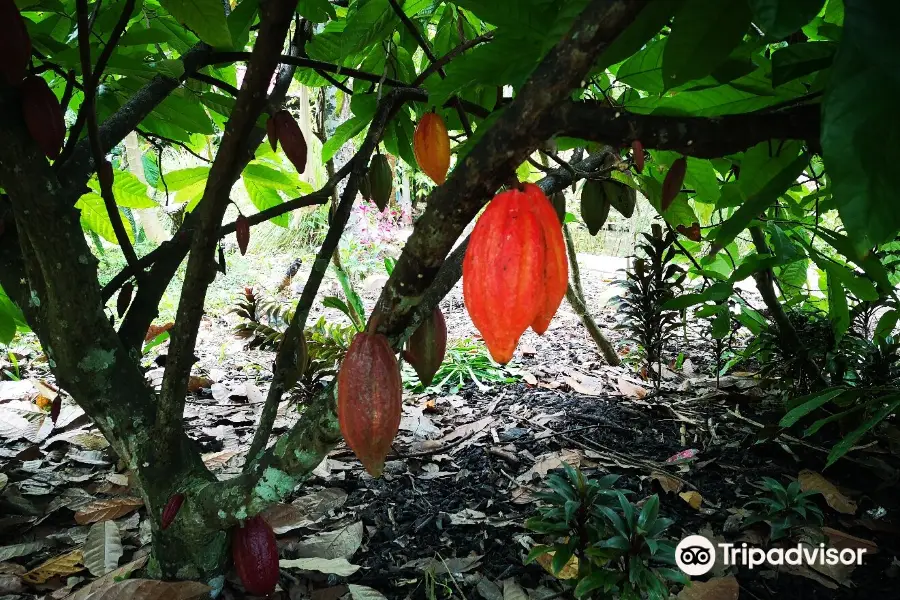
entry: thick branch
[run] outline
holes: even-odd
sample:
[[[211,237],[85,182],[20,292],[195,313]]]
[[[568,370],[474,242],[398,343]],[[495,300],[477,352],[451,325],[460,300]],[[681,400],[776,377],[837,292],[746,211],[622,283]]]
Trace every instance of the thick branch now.
[[[676,151],[687,156],[714,158],[741,151],[768,139],[792,139],[805,140],[814,149],[819,147],[820,120],[821,107],[817,104],[797,106],[777,112],[761,112],[713,117],[697,117],[642,115],[629,113],[620,108],[611,108],[600,102],[566,102],[556,114],[556,134],[614,145],[626,145],[638,139],[645,148]]]
[[[218,230],[227,207],[229,193],[247,159],[247,142],[266,103],[266,92],[276,66],[296,5],[289,0],[272,0],[261,5],[261,24],[250,62],[216,157],[210,171],[203,197],[196,210],[199,222],[193,236],[184,285],[181,296],[175,325],[172,332],[156,423],[159,439],[167,442],[181,435],[183,411],[189,373],[193,362],[193,350],[203,312],[206,291],[216,272],[214,256]],[[162,443],[162,449],[175,449],[175,444]]]

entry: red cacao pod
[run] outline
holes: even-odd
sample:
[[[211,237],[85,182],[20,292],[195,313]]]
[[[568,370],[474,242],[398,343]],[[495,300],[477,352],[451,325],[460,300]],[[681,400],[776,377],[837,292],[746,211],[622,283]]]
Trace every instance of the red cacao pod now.
[[[368,473],[375,477],[381,476],[386,455],[399,428],[402,406],[402,384],[398,362],[388,341],[383,335],[361,332],[355,336],[342,362],[338,376],[338,400],[337,407],[340,429],[348,445],[360,460]]]
[[[307,159],[307,144],[299,126],[287,110],[280,110],[274,116],[275,122],[274,126],[277,132],[278,141],[281,143],[282,149],[299,174],[303,174],[305,170]]]
[[[176,493],[170,497],[162,511],[161,520],[161,529],[164,530],[168,528],[174,520],[181,508],[185,500],[185,495],[181,493]]]
[[[250,238],[250,227],[249,220],[242,214],[237,217],[235,224],[235,232],[236,238],[241,254],[245,255],[247,250]]]
[[[240,527],[235,530],[232,542],[232,553],[235,569],[246,590],[253,595],[266,596],[273,593],[279,578],[278,551],[274,532],[268,524],[262,517],[257,515],[246,520]]]
[[[126,312],[131,301],[134,288],[132,281],[127,281],[121,288],[118,295],[116,304],[118,317],[121,318]]]
[[[668,208],[680,192],[685,178],[687,165],[684,156],[675,160],[669,169],[664,180],[662,188],[661,207],[664,212]]]
[[[445,182],[450,162],[450,146],[447,128],[441,116],[435,113],[427,113],[420,120],[416,128],[414,135],[413,147],[416,160],[420,169],[430,177],[439,186]]]
[[[550,201],[537,184],[525,183],[525,193],[530,197],[529,203],[542,228],[546,251],[545,256],[544,278],[541,290],[543,301],[537,316],[531,324],[532,330],[541,335],[547,330],[565,295],[568,285],[568,268],[566,248],[560,222]]]
[[[273,115],[267,119],[266,126],[268,140],[270,144],[273,151],[277,151],[278,140],[277,135],[277,122]]]
[[[463,263],[463,284],[464,302],[473,323],[481,334],[494,360],[502,364],[510,362],[521,334],[537,319],[545,305],[542,290],[544,284],[547,253],[543,229],[538,217],[530,206],[531,194],[517,189],[512,189],[496,196],[489,204],[473,229]]]
[[[431,316],[422,322],[407,342],[404,357],[414,368],[423,386],[429,387],[445,356],[447,343],[447,331],[445,319],[440,308],[436,307]]]
[[[57,98],[41,76],[29,76],[22,84],[22,91],[23,111],[27,128],[31,136],[47,157],[54,160],[59,157],[65,136],[65,125],[62,109]]]
[[[32,47],[30,38],[24,21],[14,0],[0,0],[0,80],[11,86],[17,86],[24,79],[31,55]]]
[[[638,140],[634,140],[632,143],[633,161],[634,166],[638,173],[642,173],[644,167],[645,161],[644,151],[642,143]]]
[[[52,422],[55,424],[59,417],[61,410],[61,395],[57,395],[57,396],[53,401],[51,405],[51,411],[50,413]]]

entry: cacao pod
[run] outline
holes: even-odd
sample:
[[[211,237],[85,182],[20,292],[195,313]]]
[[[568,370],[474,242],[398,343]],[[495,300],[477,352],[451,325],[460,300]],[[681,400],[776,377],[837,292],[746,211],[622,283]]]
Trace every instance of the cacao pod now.
[[[47,157],[54,160],[59,157],[65,136],[65,126],[63,113],[58,100],[43,78],[39,76],[29,76],[22,84],[23,111],[27,128],[31,136]]]
[[[369,175],[370,171],[367,170],[366,174],[360,179],[359,188],[360,193],[365,200],[372,201],[371,186],[369,179]]]
[[[257,515],[246,520],[240,527],[235,530],[232,542],[232,554],[236,572],[245,588],[251,594],[262,596],[267,596],[273,593],[279,578],[278,551],[274,532],[262,516]]]
[[[565,195],[561,192],[557,192],[551,196],[551,202],[561,224],[564,223],[566,211],[566,200]]]
[[[526,184],[526,194],[531,196],[529,203],[541,226],[544,238],[545,252],[544,278],[541,292],[542,305],[535,319],[531,324],[532,330],[539,335],[544,334],[565,296],[568,285],[568,274],[567,251],[560,223],[550,202],[540,188],[533,184]]]
[[[97,172],[101,190],[107,190],[112,188],[114,181],[114,172],[111,164],[108,160],[104,160]]]
[[[300,127],[287,110],[280,110],[274,115],[275,123],[275,128],[278,140],[281,143],[282,149],[299,174],[303,174],[305,170],[307,159],[307,144]]]
[[[581,196],[581,215],[584,222],[588,229],[589,233],[593,236],[597,234],[606,222],[611,205],[610,199],[606,191],[601,182],[597,181],[586,181],[582,189]]]
[[[245,255],[247,250],[250,239],[250,227],[249,220],[242,214],[240,214],[235,221],[235,232],[236,238],[241,255]]]
[[[374,202],[380,211],[384,211],[390,200],[393,189],[393,171],[388,161],[387,157],[379,153],[373,156],[369,168],[368,177],[369,189],[372,201]]]
[[[447,343],[447,331],[445,319],[440,308],[436,307],[431,316],[422,322],[407,342],[404,357],[414,368],[424,388],[430,386],[445,356]]]
[[[695,222],[689,227],[685,227],[683,224],[677,225],[676,230],[690,240],[696,242],[700,242],[702,238],[700,226],[699,222]]]
[[[630,218],[633,214],[636,204],[636,193],[634,189],[620,182],[614,180],[602,181],[603,189],[611,207],[615,209],[626,218]]]
[[[164,530],[168,528],[174,520],[181,508],[185,499],[185,495],[181,493],[176,493],[168,500],[161,514],[161,529]]]
[[[0,77],[6,84],[14,87],[19,85],[25,77],[27,67],[30,61],[32,47],[30,38],[23,18],[14,0],[0,0]]]
[[[398,362],[388,341],[383,335],[360,332],[354,338],[341,364],[338,376],[338,396],[337,409],[340,429],[348,445],[360,460],[368,473],[374,477],[380,476],[392,442],[399,428],[402,406],[402,383]]]
[[[633,163],[637,172],[642,173],[644,167],[645,161],[644,151],[642,143],[638,140],[634,140],[632,143]]]
[[[130,304],[134,288],[132,281],[127,281],[121,288],[118,295],[116,304],[117,308],[117,314],[120,319],[123,316],[127,310]]]
[[[445,182],[450,162],[450,142],[446,126],[441,116],[432,112],[424,115],[420,120],[416,128],[414,135],[413,147],[416,160],[420,169],[433,180],[438,186]]]
[[[463,263],[463,284],[464,302],[474,325],[481,334],[494,360],[504,364],[511,360],[520,335],[530,326],[538,333],[544,332],[565,293],[567,282],[567,262],[560,224],[549,201],[538,186],[527,182],[518,189],[512,189],[497,195],[489,204],[473,229]]]
[[[270,116],[267,120],[266,125],[267,137],[271,147],[273,151],[277,151],[278,140],[277,131],[277,122],[274,116]]]
[[[62,396],[58,395],[53,401],[51,405],[51,409],[50,414],[52,422],[55,424],[60,414],[61,408],[61,404]]]
[[[682,157],[675,160],[669,169],[664,180],[662,188],[661,207],[663,211],[667,210],[670,205],[681,191],[686,173],[686,159]]]

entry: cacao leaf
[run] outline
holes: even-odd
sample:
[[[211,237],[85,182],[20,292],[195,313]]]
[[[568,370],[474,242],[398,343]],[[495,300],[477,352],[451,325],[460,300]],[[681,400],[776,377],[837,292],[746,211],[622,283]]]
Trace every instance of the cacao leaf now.
[[[71,595],[66,596],[64,600],[84,600],[91,597],[92,594],[105,590],[114,584],[124,579],[127,580],[132,573],[144,567],[149,558],[149,552],[140,557],[112,571],[80,588]]]
[[[551,201],[555,210],[560,223],[565,223],[566,205],[566,200],[565,195],[561,192],[557,192],[551,196]]]
[[[610,200],[603,185],[599,182],[595,181],[587,181],[582,188],[581,197],[581,212],[582,218],[591,235],[595,235],[601,230],[607,219],[611,205]]]
[[[84,570],[82,550],[74,550],[74,551],[51,558],[23,575],[22,578],[25,582],[35,585],[43,584],[50,579],[57,576],[67,576]]]
[[[140,498],[132,497],[119,497],[110,499],[98,500],[84,507],[75,513],[75,522],[82,525],[101,521],[117,519],[130,513],[142,507],[144,503]]]
[[[106,521],[98,522],[91,526],[83,550],[83,561],[85,566],[92,575],[98,577],[116,569],[123,552],[120,533],[118,527],[114,521],[108,520]]]

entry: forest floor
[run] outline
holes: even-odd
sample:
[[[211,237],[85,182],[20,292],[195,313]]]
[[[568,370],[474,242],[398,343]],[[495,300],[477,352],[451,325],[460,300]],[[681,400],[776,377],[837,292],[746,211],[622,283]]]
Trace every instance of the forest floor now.
[[[277,533],[283,565],[280,598],[335,599],[350,593],[355,600],[378,598],[368,587],[389,598],[545,599],[571,596],[570,588],[538,564],[522,565],[532,545],[547,541],[524,528],[547,474],[566,462],[592,477],[614,472],[636,501],[659,493],[661,515],[675,520],[666,535],[675,542],[690,534],[762,547],[769,543],[766,524],[745,528],[747,502],[759,496],[759,480],[766,475],[787,484],[793,477],[824,493],[815,500],[825,515],[824,531],[832,546],[867,549],[861,567],[717,567],[697,580],[726,580],[725,590],[739,586],[741,599],[900,599],[900,502],[895,491],[898,460],[885,443],[866,446],[824,471],[830,440],[793,438],[772,427],[783,414],[782,400],[773,383],[740,370],[716,381],[708,343],[692,333],[671,339],[669,356],[683,355],[676,368],[667,371],[658,396],[632,365],[606,366],[574,313],[565,303],[543,337],[526,333],[505,383],[472,382],[440,393],[406,393],[400,433],[382,479],[371,479],[346,447],[337,447],[293,497],[265,514]],[[52,394],[39,380],[51,381],[37,351],[24,349],[17,353],[22,380],[0,383],[0,598],[84,598],[77,591],[107,569],[86,571],[72,554],[95,542],[87,538],[100,512],[114,518],[123,549],[115,561],[125,576],[147,561],[149,518],[115,458],[85,415],[66,397],[55,427],[34,397]],[[201,330],[196,372],[209,381],[189,402],[185,425],[205,454],[204,461],[223,479],[239,472],[242,451],[249,444],[270,373],[271,353],[247,350],[230,334],[234,315],[211,315]],[[615,260],[581,265],[588,305],[611,339],[620,340],[612,298]],[[475,337],[457,288],[442,303],[451,340]],[[296,419],[298,403],[282,403],[274,433],[285,432]],[[678,597],[715,600],[739,596],[701,593],[702,585]],[[243,598],[239,585],[226,585],[225,598]],[[376,291],[367,291],[363,297],[370,308]],[[156,366],[147,372],[152,381],[162,370]]]

